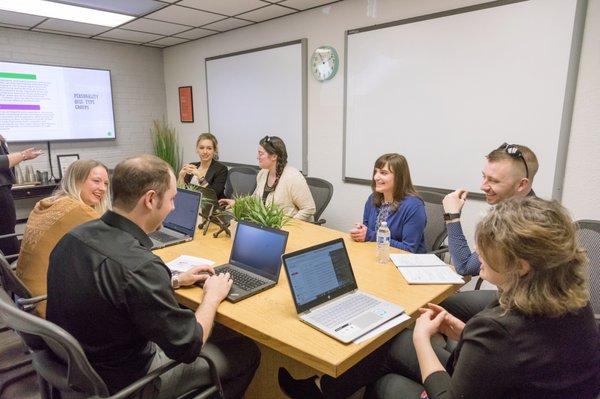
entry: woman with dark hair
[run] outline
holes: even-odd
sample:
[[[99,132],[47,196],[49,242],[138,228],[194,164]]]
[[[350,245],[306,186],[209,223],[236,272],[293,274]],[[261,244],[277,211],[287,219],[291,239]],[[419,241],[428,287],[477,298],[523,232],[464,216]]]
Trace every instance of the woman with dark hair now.
[[[261,170],[257,176],[257,185],[253,195],[261,197],[264,203],[274,203],[280,206],[286,215],[298,219],[309,221],[315,213],[316,207],[309,188],[303,175],[295,168],[287,164],[287,150],[283,140],[275,136],[266,136],[260,140],[257,159]],[[220,203],[232,206],[236,201],[223,199]]]
[[[356,224],[354,229],[350,231],[351,238],[355,241],[375,241],[378,228],[382,221],[386,221],[390,231],[390,246],[414,253],[423,253],[427,251],[424,239],[424,232],[427,221],[424,203],[419,197],[412,184],[409,168],[405,157],[395,153],[381,155],[374,164],[372,183],[372,192],[365,204],[362,224]]]
[[[178,175],[178,185],[191,184],[204,187],[209,187],[213,189],[219,199],[225,198],[224,192],[228,174],[228,170],[225,165],[217,161],[218,157],[218,142],[215,136],[210,133],[204,133],[198,136],[196,144],[196,150],[201,162],[194,162],[183,166]]]

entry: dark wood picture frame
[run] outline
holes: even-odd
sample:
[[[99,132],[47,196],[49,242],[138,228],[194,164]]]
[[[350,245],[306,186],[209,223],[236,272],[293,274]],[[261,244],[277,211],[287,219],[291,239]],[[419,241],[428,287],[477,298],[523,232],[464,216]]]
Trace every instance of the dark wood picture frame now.
[[[178,88],[179,94],[180,121],[183,123],[194,123],[193,101],[192,86],[183,86]]]
[[[57,159],[60,179],[62,180],[62,179],[64,175],[63,171],[67,171],[65,170],[74,162],[80,159],[79,154],[59,154],[61,155],[57,155]]]

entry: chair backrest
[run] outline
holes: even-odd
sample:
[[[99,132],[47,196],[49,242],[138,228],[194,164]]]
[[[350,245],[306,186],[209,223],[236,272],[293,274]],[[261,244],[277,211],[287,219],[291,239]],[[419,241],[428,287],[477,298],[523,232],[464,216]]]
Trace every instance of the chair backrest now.
[[[251,195],[254,191],[256,187],[256,177],[259,170],[251,167],[232,167],[229,171],[225,191],[225,197],[232,198],[236,196],[247,195]]]
[[[109,392],[105,384],[89,363],[81,346],[73,336],[57,325],[20,309],[16,306],[4,288],[0,288],[0,317],[4,320],[5,324],[25,338],[25,342],[29,344],[31,337],[41,339],[46,344],[46,348],[41,349],[39,345],[32,349],[34,353],[33,362],[34,367],[41,377],[55,387],[64,389],[70,388],[88,395],[108,396]],[[36,361],[43,358],[42,362]]]
[[[333,185],[329,182],[323,179],[314,177],[306,177],[306,181],[308,185],[314,200],[316,208],[316,211],[314,215],[314,220],[318,221],[329,203],[332,197],[333,193]]]
[[[31,298],[31,294],[30,292],[23,283],[14,273],[12,269],[5,256],[0,252],[0,284],[12,299],[19,298]]]
[[[428,251],[434,251],[441,248],[447,236],[447,231],[443,216],[444,212],[442,202],[444,195],[436,192],[426,191],[419,191],[419,195],[423,200],[425,204],[427,219],[427,224],[424,233],[425,243]]]
[[[592,307],[597,319],[600,318],[600,221],[590,220],[581,220],[576,222],[578,229],[577,231],[580,244],[586,249],[589,260],[588,271],[589,275],[590,299]]]

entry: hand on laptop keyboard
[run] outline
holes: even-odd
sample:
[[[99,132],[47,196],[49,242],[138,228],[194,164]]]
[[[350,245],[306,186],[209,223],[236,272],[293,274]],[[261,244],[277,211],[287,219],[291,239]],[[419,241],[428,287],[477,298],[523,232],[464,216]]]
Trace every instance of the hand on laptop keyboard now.
[[[210,303],[215,303],[217,304],[227,297],[233,283],[233,280],[231,280],[229,273],[220,274],[211,276],[207,278],[204,284],[204,297],[202,301],[203,305],[207,301]]]
[[[200,265],[179,274],[179,282],[180,286],[187,286],[195,284],[199,282],[203,282],[209,277],[215,274],[213,267],[209,265]]]

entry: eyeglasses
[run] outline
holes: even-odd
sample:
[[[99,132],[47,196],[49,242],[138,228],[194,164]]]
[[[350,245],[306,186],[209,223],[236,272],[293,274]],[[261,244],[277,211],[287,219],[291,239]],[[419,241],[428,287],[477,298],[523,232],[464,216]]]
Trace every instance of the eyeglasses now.
[[[513,144],[503,143],[502,145],[498,147],[498,149],[502,149],[510,156],[515,159],[521,159],[525,167],[526,173],[526,177],[528,180],[529,176],[529,172],[527,163],[522,152],[518,147],[518,146]]]

